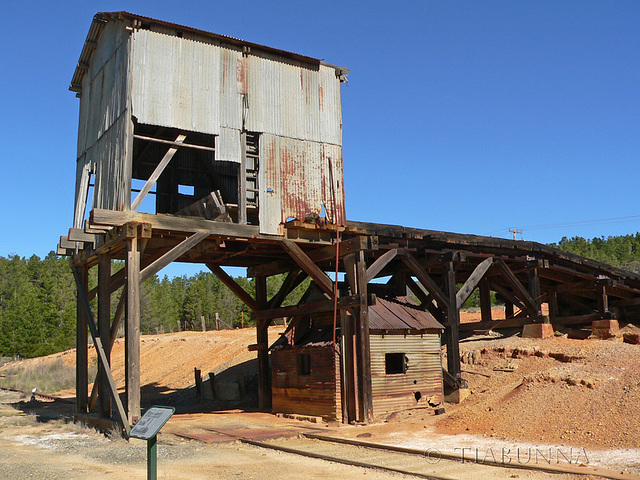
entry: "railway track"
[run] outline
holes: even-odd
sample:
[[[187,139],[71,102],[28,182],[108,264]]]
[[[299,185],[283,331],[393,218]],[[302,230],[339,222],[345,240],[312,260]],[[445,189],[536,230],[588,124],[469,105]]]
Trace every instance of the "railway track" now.
[[[435,449],[427,450],[415,449],[308,433],[297,436],[267,440],[257,440],[213,429],[206,429],[212,432],[229,437],[249,445],[356,467],[379,470],[412,478],[439,480],[480,479],[507,479],[516,478],[569,480],[591,478],[606,478],[620,480],[640,480],[640,476],[588,465],[538,463],[534,465],[514,462],[507,464],[484,459],[478,462],[468,452],[465,458],[461,455],[441,453]]]
[[[36,398],[36,399],[40,399],[48,401],[57,401],[69,403],[75,403],[74,399],[52,396],[53,395],[44,394],[36,392],[26,392],[21,390],[3,387],[0,387],[0,390],[5,391],[13,392],[22,394],[26,396],[32,396]]]

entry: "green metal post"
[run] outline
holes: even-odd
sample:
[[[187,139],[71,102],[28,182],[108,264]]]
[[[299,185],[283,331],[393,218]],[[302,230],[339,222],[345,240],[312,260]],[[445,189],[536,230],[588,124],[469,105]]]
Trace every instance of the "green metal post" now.
[[[157,434],[147,440],[147,480],[157,480],[157,450],[156,446],[157,442]]]

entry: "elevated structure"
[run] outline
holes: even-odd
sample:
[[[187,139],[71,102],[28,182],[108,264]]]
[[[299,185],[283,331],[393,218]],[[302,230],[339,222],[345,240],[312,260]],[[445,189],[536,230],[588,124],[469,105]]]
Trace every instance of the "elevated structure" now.
[[[425,310],[444,327],[443,342],[446,347],[445,384],[454,389],[463,386],[458,348],[461,305],[477,287],[480,291],[483,322],[470,328],[487,329],[535,323],[576,324],[611,318],[635,318],[640,308],[640,276],[535,243],[346,221],[342,172],[340,92],[347,70],[308,57],[123,12],[95,15],[70,87],[80,96],[80,120],[74,225],[59,243],[58,254],[70,256],[78,289],[77,350],[77,411],[80,416],[96,410],[101,417],[115,417],[127,432],[140,415],[140,283],[174,261],[204,264],[250,308],[256,321],[260,408],[270,410],[272,394],[268,352],[268,326],[274,318],[332,314],[336,333],[331,340],[340,370],[339,412],[344,422],[371,421],[374,403],[369,306],[376,303],[376,296],[399,297],[411,290]],[[124,319],[126,396],[122,402],[113,382],[108,354]],[[288,294],[307,277],[311,277],[320,296],[306,296],[300,305],[281,307]],[[251,296],[223,270],[224,266],[245,266],[256,282],[256,296]],[[92,393],[88,392],[87,345],[88,329],[98,352],[99,371]],[[504,299],[507,321],[494,322],[491,317],[490,294],[493,290]],[[267,277],[286,273],[284,284],[272,298],[266,298]],[[88,270],[98,266],[98,286],[88,289]],[[111,296],[123,288],[115,312],[111,312]],[[344,272],[345,282],[334,282],[327,272]],[[111,272],[113,258],[124,260],[124,269]],[[88,302],[97,297],[97,321]],[[541,304],[548,303],[550,315],[543,318]],[[153,204],[143,201],[150,192],[156,194]]]

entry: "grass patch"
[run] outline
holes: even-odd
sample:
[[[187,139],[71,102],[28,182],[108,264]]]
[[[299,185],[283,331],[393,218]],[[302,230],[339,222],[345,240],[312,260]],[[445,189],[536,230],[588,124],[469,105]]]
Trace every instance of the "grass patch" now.
[[[35,365],[24,364],[22,365],[8,366],[1,371],[4,377],[0,378],[0,387],[14,389],[26,392],[31,392],[33,388],[37,388],[37,392],[49,394],[75,387],[75,367],[64,365],[62,359],[59,359],[54,362]],[[95,364],[89,365],[89,378],[95,376],[96,368]]]

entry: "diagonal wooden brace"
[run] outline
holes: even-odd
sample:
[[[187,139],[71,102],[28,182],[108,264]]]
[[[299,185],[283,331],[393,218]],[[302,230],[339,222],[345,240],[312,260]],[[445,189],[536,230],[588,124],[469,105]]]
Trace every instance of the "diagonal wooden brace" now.
[[[284,249],[293,259],[319,286],[330,298],[334,298],[334,292],[333,283],[326,273],[319,268],[305,253],[297,244],[292,241],[284,238],[281,243]]]
[[[540,314],[539,308],[536,301],[530,296],[528,291],[517,278],[502,259],[497,259],[496,263],[502,272],[504,277],[514,290],[517,297],[522,300],[528,310],[536,316]]]
[[[77,267],[73,267],[73,273],[76,284],[78,297],[81,301],[83,312],[88,324],[89,328],[99,360],[106,373],[112,398],[117,408],[118,415],[127,435],[129,436],[130,428],[126,414],[118,393],[113,377],[102,343],[101,339],[98,335],[97,329],[86,293],[84,289],[80,271]]]
[[[456,305],[459,310],[482,279],[486,273],[493,264],[494,260],[493,258],[487,258],[477,266],[456,295]]]
[[[445,309],[449,307],[450,302],[445,294],[436,283],[420,265],[413,255],[409,252],[405,250],[400,251],[402,260],[425,288],[435,299],[441,309]]]
[[[210,262],[206,263],[206,265],[234,294],[254,312],[259,311],[259,305],[241,286],[218,265]]]

